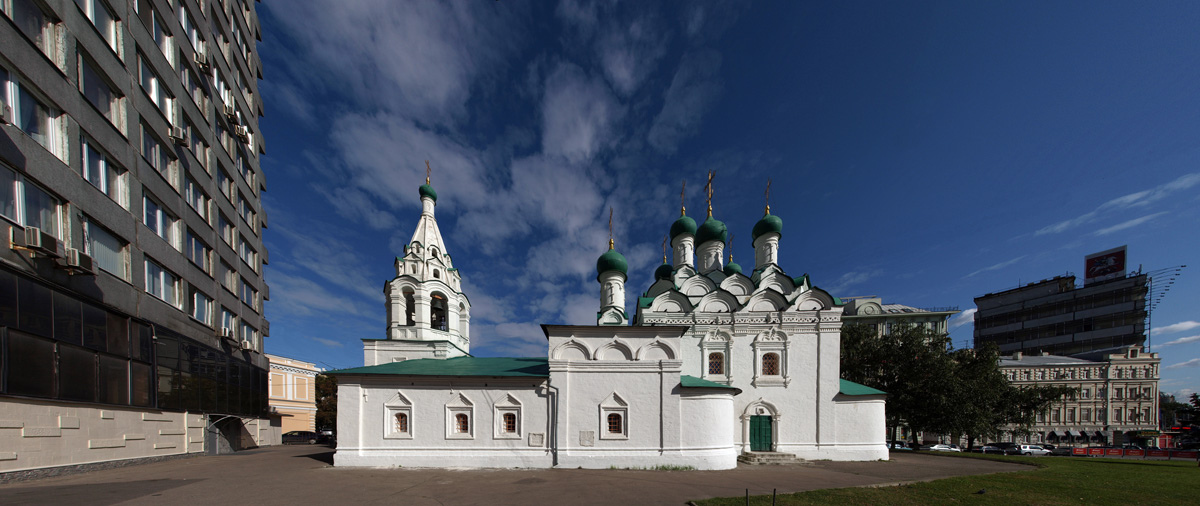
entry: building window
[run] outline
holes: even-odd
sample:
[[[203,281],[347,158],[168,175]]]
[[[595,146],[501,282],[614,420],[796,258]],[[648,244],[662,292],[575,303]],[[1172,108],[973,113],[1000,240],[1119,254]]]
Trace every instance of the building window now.
[[[65,151],[60,144],[61,113],[56,109],[51,107],[28,87],[7,70],[0,66],[0,80],[4,85],[0,93],[0,102],[10,105],[11,118],[5,118],[61,160],[65,160]]]
[[[503,416],[503,431],[506,433],[517,433],[517,416],[513,413],[505,413]]]
[[[60,239],[63,239],[62,226],[61,201],[5,166],[0,166],[0,214],[12,221],[26,227],[35,227]]]
[[[235,238],[237,236],[232,225],[229,220],[225,217],[223,213],[219,213],[218,220],[218,229],[224,242],[232,247],[236,244]]]
[[[241,341],[250,343],[251,348],[255,350],[260,349],[257,342],[258,331],[243,320],[241,323],[240,336]]]
[[[254,272],[258,272],[258,256],[256,251],[252,248],[243,235],[238,243],[238,248],[237,248],[239,256],[246,265],[250,266]]]
[[[455,418],[455,432],[459,434],[468,434],[470,431],[469,419],[468,415],[464,414],[456,414],[454,420]]]
[[[172,187],[178,188],[178,183],[175,176],[174,158],[166,144],[162,141],[153,133],[148,125],[142,122],[142,154],[145,160],[158,172],[159,172]]]
[[[199,267],[206,273],[211,273],[211,261],[212,249],[205,243],[197,237],[193,231],[189,228],[186,234],[186,253],[190,261]]]
[[[1121,422],[1122,420],[1122,414],[1120,408],[1118,408],[1113,410],[1113,421],[1116,422]]]
[[[165,210],[157,201],[146,195],[143,200],[144,212],[144,224],[153,232],[165,240],[174,248],[179,249],[178,245],[176,228],[178,219]]]
[[[239,278],[240,282],[240,298],[242,302],[251,308],[257,311],[257,303],[258,291],[254,288],[252,284],[243,278]]]
[[[197,184],[189,175],[185,180],[185,198],[191,208],[207,223],[209,222],[209,210],[210,198],[201,189],[198,183]]]
[[[126,177],[126,170],[115,164],[111,158],[97,148],[96,144],[86,137],[81,137],[82,155],[81,172],[86,181],[123,207],[128,208]]]
[[[621,415],[616,413],[610,413],[607,417],[607,430],[609,434],[624,434],[624,428]]]
[[[1080,397],[1085,400],[1090,399],[1090,394],[1091,390],[1089,389],[1083,389],[1082,391],[1081,389],[1081,393]]]
[[[236,327],[237,318],[235,314],[223,306],[221,309],[221,327],[228,330],[232,333]]]
[[[407,433],[409,425],[408,417],[407,413],[396,413],[394,418],[395,422],[394,431],[398,433]]]
[[[711,375],[725,375],[724,369],[725,361],[723,353],[716,352],[708,354],[708,373]]]
[[[194,286],[188,286],[191,293],[189,300],[190,307],[189,312],[192,317],[198,321],[206,325],[211,325],[213,300],[209,297],[195,288]]]
[[[151,295],[162,300],[175,307],[179,307],[179,301],[177,295],[179,280],[178,276],[165,269],[159,264],[147,257],[145,261],[146,268],[145,270],[146,282],[145,291]]]
[[[1083,408],[1081,412],[1081,422],[1091,422],[1091,408]]]
[[[178,18],[186,40],[195,48],[199,50],[200,43],[199,32],[192,20],[193,17],[188,9],[180,2],[178,9]]]
[[[57,63],[55,47],[56,35],[56,23],[42,8],[39,1],[34,0],[12,0],[0,3],[0,7],[5,7],[5,11],[20,31],[51,60]]]
[[[129,281],[129,268],[128,243],[106,229],[94,223],[91,219],[84,217],[82,223],[86,253],[94,259],[96,266],[123,280]]]
[[[228,199],[230,203],[234,203],[236,185],[233,179],[226,172],[223,168],[218,170],[218,187],[221,193]]]
[[[220,282],[225,289],[232,293],[237,293],[238,284],[239,277],[236,271],[233,267],[223,260],[220,260],[218,274]]]
[[[155,104],[164,117],[170,122],[172,121],[172,107],[174,100],[165,83],[153,69],[147,61],[144,55],[138,54],[138,62],[139,80],[142,88],[151,102]]]
[[[116,16],[104,0],[75,0],[75,2],[95,27],[104,39],[114,51],[119,51],[117,21]]]
[[[1116,399],[1123,399],[1124,389],[1120,388],[1114,388],[1113,391],[1113,398]]]
[[[772,376],[779,375],[779,355],[775,353],[765,353],[762,358],[762,374],[766,376]]]
[[[119,130],[123,130],[119,109],[121,95],[117,90],[96,68],[95,63],[81,51],[79,53],[79,84],[80,90],[90,103],[112,124]]]

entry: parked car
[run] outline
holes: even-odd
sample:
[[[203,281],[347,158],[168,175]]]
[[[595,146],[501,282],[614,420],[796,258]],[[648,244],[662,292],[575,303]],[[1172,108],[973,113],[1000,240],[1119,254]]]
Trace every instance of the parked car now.
[[[907,446],[904,442],[892,441],[894,442],[889,442],[887,446],[891,450],[904,450],[911,451],[911,448]]]
[[[1069,447],[1059,446],[1050,449],[1050,455],[1061,456],[1073,456],[1073,448]]]
[[[1002,454],[1004,453],[1003,449],[992,445],[984,445],[976,450],[977,452],[985,454]]]
[[[1008,450],[1017,446],[1017,443],[1007,442],[999,442],[995,443],[987,443],[988,446],[992,446],[999,449],[1000,453],[1004,454],[1008,454]]]
[[[925,449],[932,451],[940,451],[957,452],[961,452],[961,449],[956,446],[958,445],[940,444],[932,445]]]
[[[1039,445],[1021,444],[1010,448],[1005,449],[1005,455],[1012,455],[1041,456],[1050,455],[1050,451],[1046,450]]]
[[[325,437],[313,431],[290,431],[282,435],[282,444],[316,444],[325,441]]]

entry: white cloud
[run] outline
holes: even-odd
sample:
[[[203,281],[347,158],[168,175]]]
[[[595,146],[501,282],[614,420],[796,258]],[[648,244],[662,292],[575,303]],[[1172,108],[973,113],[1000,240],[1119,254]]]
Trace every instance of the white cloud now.
[[[872,271],[856,271],[845,273],[837,280],[826,289],[832,294],[837,295],[837,292],[841,292],[853,285],[857,285],[881,274],[881,270],[874,270]]]
[[[1160,344],[1160,346],[1167,346],[1190,343],[1200,341],[1200,335],[1194,335],[1180,338],[1164,343]]]
[[[666,93],[662,109],[655,119],[648,135],[651,145],[660,152],[667,154],[673,154],[681,141],[695,132],[701,119],[722,88],[716,75],[721,65],[721,56],[714,51],[702,51],[685,54]]]
[[[1169,213],[1164,211],[1126,221],[1112,226],[1101,229],[1095,232],[1096,236],[1108,235],[1109,234],[1138,226],[1153,219]]]
[[[1170,365],[1165,367],[1165,369],[1174,369],[1185,368],[1200,367],[1200,358],[1195,358],[1183,362]]]
[[[948,325],[949,330],[953,330],[961,326],[974,323],[974,316],[977,311],[977,308],[971,308],[963,311],[951,319]]]
[[[464,116],[474,81],[502,65],[509,54],[520,46],[525,9],[516,4],[491,2],[445,2],[429,0],[398,3],[387,0],[345,2],[334,10],[319,2],[287,2],[266,6],[286,32],[288,45],[278,49],[290,50],[322,68],[291,71],[299,75],[306,74],[318,76],[324,86],[339,93],[351,93],[358,102],[370,109],[381,106],[431,124],[442,124]]]
[[[1026,258],[1026,254],[1013,259],[995,264],[975,271],[963,277],[966,279],[985,272],[999,270],[1015,264],[1025,258]]]
[[[1166,334],[1185,331],[1200,327],[1200,322],[1194,321],[1186,321],[1152,329],[1151,334],[1152,335]]]
[[[542,149],[544,154],[563,157],[574,163],[589,160],[616,141],[615,126],[624,113],[623,108],[602,81],[591,78],[578,66],[563,62],[546,78],[544,100],[542,106]]]
[[[314,341],[329,347],[340,348],[344,347],[344,343],[331,339],[322,338],[316,337],[309,337]]]
[[[1059,233],[1078,226],[1095,221],[1101,216],[1112,212],[1139,207],[1144,207],[1161,200],[1176,192],[1189,189],[1200,183],[1200,173],[1192,173],[1180,177],[1172,181],[1150,189],[1129,194],[1107,201],[1095,209],[1077,217],[1046,226],[1036,231],[1034,235],[1041,235]]]
[[[321,285],[312,280],[286,274],[276,270],[269,273],[269,283],[275,296],[271,300],[270,309],[291,316],[301,316],[328,313],[343,315],[367,316],[360,302],[334,294]]]

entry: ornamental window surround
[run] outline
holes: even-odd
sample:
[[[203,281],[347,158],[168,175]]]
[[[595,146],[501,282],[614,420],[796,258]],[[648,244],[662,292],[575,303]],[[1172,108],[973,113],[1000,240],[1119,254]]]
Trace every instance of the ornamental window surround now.
[[[618,393],[613,392],[600,403],[599,410],[599,432],[601,440],[623,440],[629,437],[628,431],[629,427],[628,419],[629,413],[629,405]]]
[[[755,369],[752,385],[757,387],[764,386],[787,386],[791,380],[788,364],[788,351],[790,347],[790,341],[786,333],[775,329],[768,329],[758,334],[752,344],[755,357]]]
[[[475,424],[471,421],[474,417],[474,404],[464,394],[457,394],[445,405],[446,413],[445,435],[446,439],[474,439],[474,432]]]
[[[384,439],[413,439],[413,407],[411,401],[398,391],[391,399],[384,404],[383,418]]]
[[[702,354],[707,360],[702,370],[702,379],[728,385],[732,380],[732,372],[730,366],[732,337],[726,332],[715,329],[711,329],[705,335],[701,343]]]
[[[522,405],[512,394],[506,394],[499,401],[494,404],[493,413],[494,424],[493,439],[520,439],[522,436],[522,429],[521,425],[522,417]]]

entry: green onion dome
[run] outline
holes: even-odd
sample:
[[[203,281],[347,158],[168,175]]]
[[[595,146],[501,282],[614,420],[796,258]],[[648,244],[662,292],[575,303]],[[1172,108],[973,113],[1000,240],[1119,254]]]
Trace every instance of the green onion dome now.
[[[753,226],[752,234],[752,244],[759,237],[768,233],[774,233],[782,235],[782,221],[778,216],[767,214]]]
[[[715,240],[724,243],[728,241],[728,233],[726,225],[722,222],[710,216],[700,226],[696,234],[696,241],[697,245],[702,245],[707,242]]]
[[[685,215],[675,221],[670,228],[670,236],[672,240],[677,236],[685,233],[691,235],[695,235],[697,230],[696,222],[691,218]]]
[[[669,264],[664,261],[664,263],[658,267],[655,271],[654,275],[656,280],[668,280],[672,278],[673,272],[673,267]]]
[[[426,183],[426,184],[419,186],[419,192],[421,197],[428,197],[436,203],[437,197],[437,193],[430,184]]]
[[[619,271],[622,275],[627,275],[627,262],[624,256],[614,249],[611,248],[600,256],[597,262],[597,276],[599,279],[599,275],[609,271]]]
[[[742,268],[736,263],[731,261],[724,267],[723,271],[726,276],[731,276],[735,274],[742,274]]]

